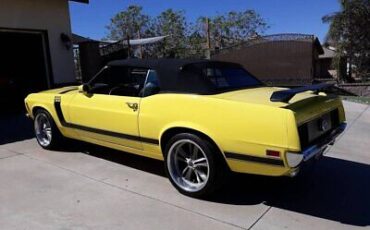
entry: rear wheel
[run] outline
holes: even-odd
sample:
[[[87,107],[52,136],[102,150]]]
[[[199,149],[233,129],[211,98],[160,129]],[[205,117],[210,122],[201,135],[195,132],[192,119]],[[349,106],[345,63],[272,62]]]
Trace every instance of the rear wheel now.
[[[35,112],[34,126],[34,130],[37,141],[42,148],[47,149],[54,149],[60,146],[64,139],[62,135],[58,129],[50,114],[46,111],[46,110],[40,109]]]
[[[226,171],[218,150],[214,145],[207,140],[190,133],[182,133],[174,136],[167,144],[165,154],[165,160],[166,172],[171,182],[180,193],[194,197],[201,197],[209,195],[215,191],[222,182],[222,178]]]

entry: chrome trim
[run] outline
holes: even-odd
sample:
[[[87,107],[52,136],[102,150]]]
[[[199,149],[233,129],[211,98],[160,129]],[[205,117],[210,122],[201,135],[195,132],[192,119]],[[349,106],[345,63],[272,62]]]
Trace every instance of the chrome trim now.
[[[302,153],[304,156],[304,161],[308,161],[310,159],[323,151],[328,146],[326,145],[330,145],[334,144],[335,140],[345,129],[347,125],[346,123],[341,123],[339,127],[338,127],[332,131],[331,131],[330,135],[321,140],[317,143],[308,147],[302,151]]]
[[[304,156],[300,153],[292,152],[286,152],[286,161],[288,166],[292,168],[294,168],[298,166],[303,160]]]

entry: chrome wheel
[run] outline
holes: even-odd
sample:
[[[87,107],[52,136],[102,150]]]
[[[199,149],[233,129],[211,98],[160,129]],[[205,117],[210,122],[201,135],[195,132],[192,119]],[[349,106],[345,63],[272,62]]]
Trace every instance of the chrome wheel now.
[[[38,113],[36,116],[34,124],[34,126],[36,137],[38,141],[41,146],[45,147],[49,146],[52,140],[52,133],[50,121],[45,113]]]
[[[202,149],[198,144],[191,140],[187,139],[182,139],[172,144],[168,152],[167,163],[168,171],[173,181],[182,189],[188,192],[197,192],[204,188],[207,183],[209,178],[210,172],[209,162],[206,155]]]

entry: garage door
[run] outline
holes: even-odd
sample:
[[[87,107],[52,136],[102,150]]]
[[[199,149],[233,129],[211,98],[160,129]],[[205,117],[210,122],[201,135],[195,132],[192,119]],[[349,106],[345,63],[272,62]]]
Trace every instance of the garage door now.
[[[1,108],[8,108],[0,110],[0,115],[22,111],[23,105],[23,100],[26,95],[30,93],[42,90],[47,89],[50,84],[49,79],[49,68],[50,70],[47,46],[45,33],[37,31],[15,31],[0,29],[0,58],[1,62],[0,67],[0,104]]]

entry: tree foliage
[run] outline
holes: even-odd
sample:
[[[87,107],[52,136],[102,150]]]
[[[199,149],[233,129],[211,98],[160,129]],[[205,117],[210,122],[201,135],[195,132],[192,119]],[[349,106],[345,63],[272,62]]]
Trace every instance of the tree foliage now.
[[[151,30],[149,26],[150,21],[150,17],[142,12],[143,7],[135,5],[130,5],[126,10],[122,11],[117,14],[112,18],[110,23],[107,27],[109,33],[106,39],[109,40],[119,40],[126,39],[128,35],[129,37],[134,38],[140,37],[147,34],[150,34]]]
[[[268,28],[268,26],[264,19],[257,13],[253,10],[247,10],[243,11],[231,11],[225,14],[220,14],[213,17],[209,18],[209,27],[211,39],[215,47],[221,48],[234,45],[244,41],[253,36],[257,34],[262,33]],[[206,21],[207,17],[200,17],[197,21],[200,25],[204,25]],[[202,29],[199,25],[198,29],[200,29],[199,33],[201,33]]]
[[[171,9],[167,9],[154,19],[154,28],[156,36],[169,35],[162,43],[158,45],[157,54],[160,57],[180,57],[184,56],[186,40],[186,31],[187,25],[186,20],[184,15],[184,11],[175,11]]]
[[[132,38],[169,35],[164,41],[157,45],[145,46],[145,56],[158,57],[191,57],[189,56],[204,57],[206,46],[206,32],[205,23],[206,17],[200,17],[193,23],[189,23],[186,19],[184,11],[178,11],[171,9],[167,9],[155,17],[150,17],[143,12],[142,6],[132,5],[126,9],[118,13],[112,18],[109,26],[107,26],[108,31],[107,40],[122,40],[127,39],[127,35]],[[211,38],[212,49],[225,47],[236,44],[248,39],[251,36],[258,33],[263,33],[268,26],[264,19],[257,13],[252,10],[247,10],[243,11],[233,11],[209,18],[210,40]]]
[[[350,79],[352,72],[352,68],[355,74],[365,80],[370,77],[370,0],[340,0],[341,10],[337,12],[327,15],[322,18],[323,22],[331,24],[326,38],[326,42],[336,47],[338,51],[336,59],[334,62],[339,73],[340,71],[340,59],[346,57],[350,67],[348,75]]]

